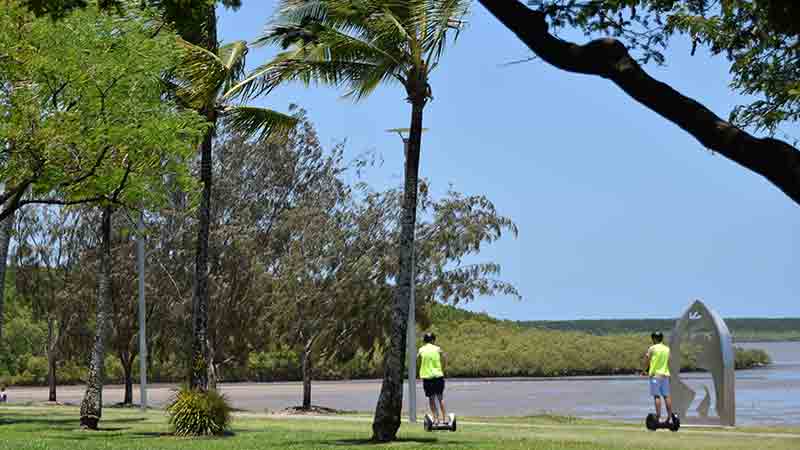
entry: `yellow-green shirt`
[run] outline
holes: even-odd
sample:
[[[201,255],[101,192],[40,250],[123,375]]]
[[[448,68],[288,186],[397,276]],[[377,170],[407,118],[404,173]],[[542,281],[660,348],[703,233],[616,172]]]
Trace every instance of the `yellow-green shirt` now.
[[[669,347],[661,343],[650,346],[648,350],[647,355],[650,361],[649,370],[649,376],[670,376],[669,365],[669,357],[670,351]]]
[[[444,377],[441,361],[441,348],[432,344],[426,344],[418,350],[418,355],[421,359],[420,370],[419,368],[420,378],[425,379],[439,378]]]

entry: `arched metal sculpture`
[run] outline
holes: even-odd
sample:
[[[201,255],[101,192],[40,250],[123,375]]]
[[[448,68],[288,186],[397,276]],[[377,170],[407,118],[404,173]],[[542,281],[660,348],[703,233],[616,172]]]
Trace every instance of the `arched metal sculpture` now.
[[[697,367],[708,370],[712,375],[715,391],[715,401],[714,408],[720,425],[735,426],[735,393],[734,350],[730,333],[726,325],[719,315],[697,299],[687,309],[676,323],[670,337],[670,365],[673,409],[684,422],[715,423],[717,419],[708,417],[711,403],[708,388],[704,385],[705,397],[697,408],[698,416],[690,417],[688,412],[696,393],[680,379],[680,370],[682,359],[681,345],[687,346],[687,350],[695,355]]]

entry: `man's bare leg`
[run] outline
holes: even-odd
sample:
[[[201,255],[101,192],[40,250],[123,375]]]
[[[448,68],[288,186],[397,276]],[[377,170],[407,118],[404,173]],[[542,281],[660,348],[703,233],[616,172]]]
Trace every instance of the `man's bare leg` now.
[[[444,403],[443,396],[436,396],[436,397],[438,401],[443,420],[443,422],[447,423],[449,422],[449,418],[446,413],[445,405]]]
[[[672,408],[671,395],[670,397],[669,395],[665,397],[665,404],[668,415],[668,419],[667,420],[668,422],[672,420],[673,410],[672,412]]]
[[[656,415],[656,419],[660,421],[661,413],[661,397],[657,396],[654,397]]]
[[[429,406],[432,413],[433,413],[434,423],[438,423],[439,421],[438,411],[437,408],[435,396],[428,397],[429,401]]]

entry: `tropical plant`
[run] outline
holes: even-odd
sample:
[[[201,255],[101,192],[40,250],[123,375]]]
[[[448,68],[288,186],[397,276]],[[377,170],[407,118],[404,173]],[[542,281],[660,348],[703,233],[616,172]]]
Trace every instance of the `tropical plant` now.
[[[175,435],[182,436],[222,435],[230,425],[232,409],[225,396],[215,391],[206,392],[183,387],[176,393],[175,397],[166,408],[169,416],[169,424],[173,427]]]
[[[222,120],[230,132],[239,134],[248,139],[264,140],[270,136],[285,136],[296,124],[296,118],[263,108],[235,103],[233,100],[236,96],[232,89],[243,78],[248,47],[243,40],[218,47],[216,35],[217,19],[213,4],[206,7],[205,42],[197,44],[183,40],[179,41],[184,51],[184,59],[178,67],[176,93],[184,105],[202,114],[211,126],[199,146],[200,160],[200,181],[202,188],[198,219],[192,316],[192,344],[189,383],[191,388],[208,390],[209,351],[208,346],[208,274],[209,239],[211,219],[212,181],[212,148],[218,122]]]
[[[346,88],[346,96],[356,100],[362,100],[382,85],[397,83],[404,88],[407,102],[411,103],[411,120],[405,165],[405,179],[399,252],[400,268],[396,282],[396,294],[392,311],[392,329],[389,348],[386,353],[384,377],[373,424],[373,438],[378,441],[394,440],[400,423],[407,318],[411,293],[414,238],[417,203],[418,176],[424,109],[433,96],[429,79],[431,72],[437,68],[448,44],[458,36],[470,2],[466,0],[367,0],[354,2],[350,0],[282,0],[275,25],[256,42],[261,45],[278,44],[285,49],[274,60],[258,68],[235,89],[250,95],[267,91],[284,82],[299,81],[309,84],[326,84]]]

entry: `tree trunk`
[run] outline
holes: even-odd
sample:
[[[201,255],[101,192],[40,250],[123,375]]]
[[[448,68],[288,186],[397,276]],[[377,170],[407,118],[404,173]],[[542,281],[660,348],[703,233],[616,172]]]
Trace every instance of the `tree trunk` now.
[[[125,388],[123,405],[133,405],[133,394],[132,390],[133,382],[132,376],[133,358],[129,355],[123,353],[120,356],[120,361],[123,368],[124,376],[124,382]]]
[[[420,156],[423,115],[426,98],[422,93],[421,96],[410,95],[412,103],[412,115],[407,154],[405,164],[405,181],[401,220],[401,229],[399,247],[399,269],[391,316],[391,330],[389,343],[384,359],[384,372],[382,385],[374,417],[372,440],[385,442],[394,440],[401,423],[403,391],[403,381],[405,368],[406,338],[412,278],[412,254],[414,247],[417,201],[419,160]]]
[[[49,394],[48,401],[53,402],[57,402],[57,380],[56,376],[57,364],[57,360],[54,352],[50,352],[48,356],[48,378]]]
[[[610,38],[596,40],[582,46],[559,39],[549,33],[545,14],[530,9],[517,0],[479,0],[483,5],[533,51],[538,56],[555,67],[570,72],[600,76],[609,79],[635,100],[681,128],[693,136],[705,147],[722,155],[748,169],[765,177],[793,200],[800,205],[800,150],[780,140],[769,138],[756,138],[719,117],[700,103],[681,94],[666,84],[654,79],[642,69],[620,41]]]
[[[309,345],[305,345],[301,355],[302,372],[303,382],[303,397],[302,410],[310,410],[312,405],[311,400],[311,390],[312,368],[311,353],[312,355],[311,346]]]
[[[94,344],[89,367],[88,377],[85,395],[82,401],[80,411],[80,423],[82,428],[97,429],[102,412],[102,392],[105,373],[104,369],[105,343],[109,329],[109,323],[111,300],[111,222],[112,210],[111,206],[104,206],[102,215],[100,256],[98,260],[98,293],[96,303],[96,327]]]
[[[13,213],[0,223],[0,340],[2,336],[4,314],[4,300],[6,272],[8,256],[13,227],[14,217]]]
[[[190,365],[189,388],[207,391],[208,387],[208,361],[209,357],[207,344],[208,334],[208,254],[211,208],[212,172],[212,151],[214,131],[216,120],[215,105],[206,105],[203,113],[211,127],[204,138],[200,146],[201,161],[200,170],[200,178],[202,186],[201,202],[198,212],[198,234],[196,248],[195,276],[192,305],[192,345]],[[207,12],[207,37],[206,48],[213,53],[217,54],[216,19],[215,9],[212,5]]]
[[[216,355],[215,348],[210,341],[207,343],[208,353],[208,389],[216,392],[217,386],[217,374]]]
[[[52,318],[48,318],[48,335],[47,348],[48,370],[48,376],[49,396],[48,401],[53,402],[57,402],[57,394],[56,390],[57,382],[56,378],[57,360],[56,354],[57,350],[57,342],[58,338],[55,334],[55,320]]]

